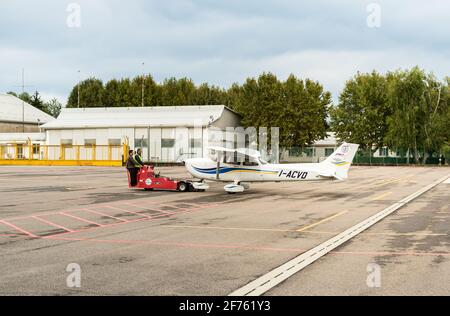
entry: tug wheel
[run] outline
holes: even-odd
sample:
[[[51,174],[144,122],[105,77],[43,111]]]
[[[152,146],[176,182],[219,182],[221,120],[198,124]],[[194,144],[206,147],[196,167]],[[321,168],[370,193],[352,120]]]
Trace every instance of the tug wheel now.
[[[187,184],[184,182],[179,182],[177,188],[179,192],[186,192],[188,188]]]

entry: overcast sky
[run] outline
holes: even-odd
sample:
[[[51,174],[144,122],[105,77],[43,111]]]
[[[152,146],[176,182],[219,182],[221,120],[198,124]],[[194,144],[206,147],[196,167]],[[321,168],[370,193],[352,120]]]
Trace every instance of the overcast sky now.
[[[434,72],[438,79],[450,74],[450,1],[443,0],[373,1],[351,0],[328,1],[320,0],[305,1],[283,0],[167,0],[163,1],[121,0],[49,1],[0,0],[0,92],[18,91],[21,83],[21,69],[25,67],[27,91],[38,90],[45,98],[56,97],[65,103],[71,89],[79,79],[94,76],[103,80],[139,75],[143,72],[142,62],[145,62],[145,73],[151,73],[158,82],[167,77],[190,77],[197,83],[207,82],[227,88],[234,82],[242,82],[247,78],[269,70],[284,80],[291,72],[302,78],[308,77],[321,82],[336,100],[346,80],[358,71],[385,71],[417,65]],[[77,8],[70,3],[79,5],[81,26],[77,27]]]

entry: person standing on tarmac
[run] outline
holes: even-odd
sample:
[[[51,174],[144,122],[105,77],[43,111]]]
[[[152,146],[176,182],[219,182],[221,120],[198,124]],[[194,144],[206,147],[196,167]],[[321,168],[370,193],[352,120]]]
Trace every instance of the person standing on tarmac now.
[[[130,177],[130,184],[132,187],[137,185],[137,174],[142,165],[140,164],[136,161],[135,160],[133,156],[134,151],[133,150],[129,150],[128,158],[126,162],[126,167],[129,173]]]
[[[134,159],[139,165],[140,163],[141,167],[145,164],[144,163],[141,156],[142,154],[142,149],[140,148],[138,148],[136,152],[136,156],[135,154]]]

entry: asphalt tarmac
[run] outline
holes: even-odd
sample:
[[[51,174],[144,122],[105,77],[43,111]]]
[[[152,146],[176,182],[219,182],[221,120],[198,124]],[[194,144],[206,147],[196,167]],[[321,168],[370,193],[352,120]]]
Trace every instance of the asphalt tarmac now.
[[[88,167],[27,167],[1,166],[0,174],[0,295],[227,295],[290,260],[450,173],[447,167],[352,167],[349,180],[344,182],[264,183],[252,184],[250,190],[236,195],[225,194],[222,183],[211,183],[210,191],[186,193],[131,190],[128,186],[124,168]],[[450,295],[450,206],[449,184],[441,183],[265,293],[271,295]],[[162,174],[178,178],[188,177],[183,167],[159,168]]]

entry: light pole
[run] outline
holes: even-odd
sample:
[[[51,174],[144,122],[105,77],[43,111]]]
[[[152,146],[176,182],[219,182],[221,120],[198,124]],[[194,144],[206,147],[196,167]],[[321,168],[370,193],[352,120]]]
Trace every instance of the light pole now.
[[[79,109],[80,105],[80,70],[78,70],[78,78],[77,93],[77,106]]]
[[[22,70],[22,133],[26,132],[25,131],[25,127],[24,112],[24,99],[23,101],[24,95],[24,90],[25,86],[24,79],[25,81],[24,76],[25,76],[24,67]]]
[[[141,106],[144,107],[144,90],[145,74],[145,69],[144,65],[146,64],[143,62],[142,62],[143,69],[142,82],[142,93],[141,95],[142,99],[141,103],[142,102]]]

